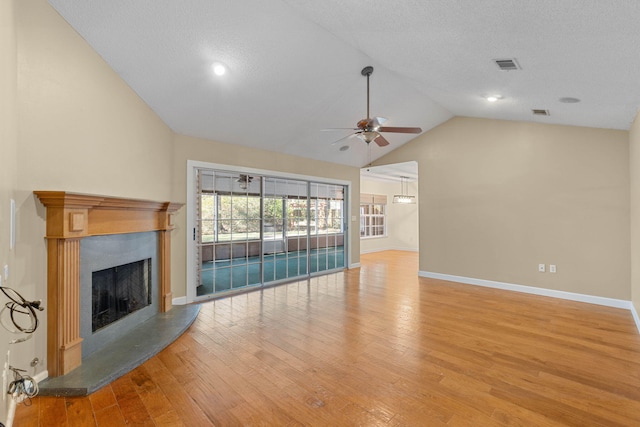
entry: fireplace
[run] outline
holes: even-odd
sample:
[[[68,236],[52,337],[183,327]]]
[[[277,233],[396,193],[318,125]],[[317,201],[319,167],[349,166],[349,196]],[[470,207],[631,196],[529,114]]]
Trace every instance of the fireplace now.
[[[120,336],[123,328],[132,328],[158,313],[170,310],[172,302],[170,275],[171,244],[170,234],[173,227],[173,216],[182,205],[178,203],[73,193],[61,191],[35,191],[34,193],[46,208],[47,268],[47,369],[50,377],[65,375],[82,364],[83,357],[108,345]],[[151,258],[149,269],[151,304],[134,311],[102,328],[93,331],[92,292],[91,284],[94,272]],[[149,240],[150,246],[139,243]],[[100,255],[94,256],[96,251],[102,251]],[[128,240],[135,240],[134,244],[129,244]],[[120,307],[124,307],[125,302],[121,301]],[[142,248],[144,253],[136,253]]]
[[[151,258],[92,272],[91,288],[92,298],[92,314],[91,319],[92,333],[106,327],[122,318],[151,304]]]
[[[83,358],[103,349],[136,326],[160,312],[157,288],[158,278],[158,232],[144,232],[87,237],[80,242],[80,333]]]

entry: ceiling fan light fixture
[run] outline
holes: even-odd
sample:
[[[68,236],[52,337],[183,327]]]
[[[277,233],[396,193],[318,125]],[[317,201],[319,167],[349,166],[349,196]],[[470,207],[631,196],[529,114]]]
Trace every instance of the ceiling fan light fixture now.
[[[360,133],[359,132],[359,137],[367,143],[369,143],[375,140],[380,135],[378,132],[374,131],[365,131]]]

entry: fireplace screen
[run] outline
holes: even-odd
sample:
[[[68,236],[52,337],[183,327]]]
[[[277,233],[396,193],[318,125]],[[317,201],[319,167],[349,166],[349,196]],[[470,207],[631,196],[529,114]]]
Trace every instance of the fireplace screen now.
[[[92,333],[130,314],[151,304],[151,258],[94,272],[92,272]]]

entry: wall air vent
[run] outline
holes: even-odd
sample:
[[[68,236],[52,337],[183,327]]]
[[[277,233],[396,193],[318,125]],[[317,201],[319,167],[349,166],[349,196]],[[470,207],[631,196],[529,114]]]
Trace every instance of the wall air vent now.
[[[548,116],[550,115],[549,110],[541,109],[532,109],[532,111],[533,115],[544,116]]]
[[[507,71],[520,70],[521,68],[515,59],[516,58],[513,58],[509,59],[495,59],[493,60],[496,64],[500,70]]]

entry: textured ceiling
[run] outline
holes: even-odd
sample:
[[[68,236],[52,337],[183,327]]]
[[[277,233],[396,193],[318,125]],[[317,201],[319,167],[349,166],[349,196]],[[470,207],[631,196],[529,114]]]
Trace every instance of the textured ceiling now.
[[[533,1],[493,0],[473,1],[463,0],[135,0],[48,0],[51,4],[176,133],[361,167],[369,162],[366,144],[355,137],[333,145],[349,131],[321,131],[326,128],[351,127],[366,116],[366,80],[359,72],[367,64],[375,67],[371,80],[371,115],[387,118],[386,126],[419,126],[426,131],[456,115],[621,129],[628,129],[640,105],[640,0],[541,0]],[[391,144],[384,149],[372,144],[371,159],[375,159],[411,140],[415,135],[384,134]],[[517,58],[521,71],[500,71],[492,59]],[[226,64],[230,71],[220,79],[211,73],[211,64],[217,60]],[[499,93],[504,99],[490,104],[482,96]],[[532,116],[531,109],[549,109],[550,117]],[[581,103],[569,104],[559,102],[559,97],[579,97]],[[347,143],[349,150],[338,150]]]

